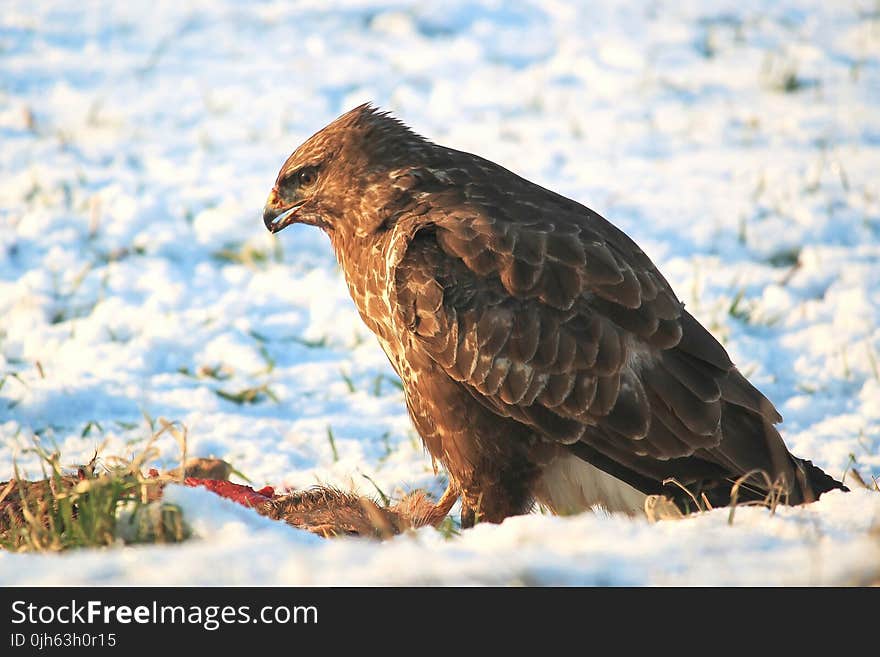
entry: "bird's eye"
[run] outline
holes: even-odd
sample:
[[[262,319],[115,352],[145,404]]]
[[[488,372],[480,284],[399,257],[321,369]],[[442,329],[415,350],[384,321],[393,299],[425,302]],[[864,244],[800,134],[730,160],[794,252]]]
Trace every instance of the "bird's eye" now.
[[[305,187],[313,185],[317,179],[317,171],[312,167],[305,167],[297,173],[297,181],[299,185]]]

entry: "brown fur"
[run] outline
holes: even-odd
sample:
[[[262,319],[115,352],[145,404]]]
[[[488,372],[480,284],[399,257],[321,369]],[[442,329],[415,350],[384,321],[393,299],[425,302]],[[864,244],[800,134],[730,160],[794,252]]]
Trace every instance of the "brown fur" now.
[[[395,504],[385,507],[368,497],[360,496],[329,487],[315,487],[304,491],[292,491],[273,496],[271,500],[253,508],[260,514],[325,537],[342,536],[363,536],[385,539],[411,529],[440,524],[458,498],[458,491],[450,486],[439,501],[433,502],[425,491],[419,490],[414,491]],[[38,513],[46,513],[45,502],[55,493],[72,488],[81,480],[80,476],[70,475],[55,481],[44,480],[0,482],[0,534],[24,523],[22,496],[28,503],[27,508]],[[186,463],[185,476],[189,478],[227,481],[232,469],[228,463],[219,459],[207,459],[193,458]],[[165,475],[155,475],[158,484],[147,488],[150,502],[160,499],[162,486],[166,483],[178,480],[180,469],[176,468]]]

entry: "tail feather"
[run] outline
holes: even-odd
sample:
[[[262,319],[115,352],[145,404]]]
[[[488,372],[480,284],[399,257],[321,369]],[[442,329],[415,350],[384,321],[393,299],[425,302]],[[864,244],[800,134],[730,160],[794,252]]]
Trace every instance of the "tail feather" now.
[[[722,442],[717,446],[709,450],[715,461],[728,467],[733,478],[752,472],[764,472],[770,482],[787,481],[787,502],[794,505],[816,501],[821,494],[833,489],[847,490],[845,486],[833,478],[809,461],[797,458],[789,452],[774,424],[778,415],[772,405],[764,398],[756,411],[741,404],[724,401],[722,420]],[[748,486],[740,489],[742,499],[762,499],[767,492],[767,480],[761,475],[748,476]],[[720,491],[715,491],[721,503],[730,503],[721,499],[726,495]]]
[[[843,483],[836,480],[810,461],[792,456],[795,466],[798,483],[804,502],[811,502],[817,500],[823,493],[834,490],[850,491]]]

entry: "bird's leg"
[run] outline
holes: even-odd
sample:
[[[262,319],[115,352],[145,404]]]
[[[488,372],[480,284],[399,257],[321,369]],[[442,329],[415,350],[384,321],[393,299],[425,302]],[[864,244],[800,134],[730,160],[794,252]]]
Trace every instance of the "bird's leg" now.
[[[468,529],[474,527],[476,523],[477,514],[475,509],[471,507],[463,505],[462,507],[460,521],[461,529]]]
[[[533,464],[516,458],[512,458],[500,463],[489,463],[484,467],[470,474],[461,485],[461,499],[462,503],[461,522],[462,530],[483,522],[500,523],[511,516],[527,513],[533,503],[532,488],[538,471]]]
[[[462,505],[460,522],[462,530],[474,527],[480,519],[480,503],[482,495],[478,500],[476,504],[469,504],[464,495],[462,497]]]
[[[475,495],[462,491],[461,529],[465,529],[472,528],[478,523],[486,519],[482,511],[483,499],[482,491]],[[489,520],[493,522],[500,522],[503,518],[496,520]]]

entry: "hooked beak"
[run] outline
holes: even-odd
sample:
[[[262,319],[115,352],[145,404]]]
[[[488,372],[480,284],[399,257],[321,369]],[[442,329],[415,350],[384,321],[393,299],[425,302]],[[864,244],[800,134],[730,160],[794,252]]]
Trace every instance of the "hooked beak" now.
[[[291,224],[297,221],[296,214],[304,206],[305,200],[288,207],[283,207],[281,199],[276,188],[273,188],[268,198],[264,208],[263,217],[264,224],[270,232],[276,233]]]
[[[268,205],[264,208],[263,219],[265,225],[268,230],[273,233],[277,233],[289,225],[296,222],[296,213],[304,204],[304,202],[300,202],[280,212]]]

